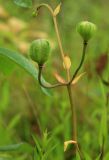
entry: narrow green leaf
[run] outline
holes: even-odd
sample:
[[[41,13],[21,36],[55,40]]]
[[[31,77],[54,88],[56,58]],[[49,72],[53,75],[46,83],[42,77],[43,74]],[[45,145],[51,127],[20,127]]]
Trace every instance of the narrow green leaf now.
[[[103,137],[104,137],[106,141],[108,136],[108,132],[107,119],[107,113],[106,106],[102,112],[101,126],[101,144],[102,142]]]
[[[10,50],[5,48],[1,48],[0,46],[0,56],[4,57],[3,61],[4,60],[5,62],[5,58],[7,61],[7,59],[11,61],[10,62],[14,63],[13,62],[19,66],[27,72],[36,80],[38,80],[38,71],[36,67],[26,58],[20,54],[15,52],[15,51]],[[47,95],[51,96],[51,92],[48,90],[44,88],[43,89],[44,93]],[[42,79],[43,83],[47,83],[44,79],[42,76]]]
[[[100,83],[100,87],[102,96],[101,100],[102,99],[101,103],[102,101],[102,108],[103,106],[102,111],[101,115],[102,114],[101,120],[100,135],[99,139],[100,141],[100,145],[102,145],[103,138],[104,138],[106,142],[108,137],[108,133],[107,118],[107,113],[106,100],[106,96],[105,89],[101,81],[99,81]]]
[[[31,8],[32,6],[32,0],[14,0],[14,3],[18,5],[19,6],[26,8]]]
[[[104,160],[109,160],[109,151],[105,156]]]
[[[0,93],[0,112],[2,113],[7,110],[9,102],[10,102],[10,89],[9,82],[5,81],[4,82],[2,85]]]
[[[10,64],[10,60],[5,58],[4,56],[0,55],[0,71],[2,71],[4,75],[8,76],[9,75],[13,72],[15,68],[15,64],[11,62]]]
[[[7,152],[16,151],[19,152],[17,151],[22,152],[29,152],[29,153],[33,151],[33,147],[30,145],[26,143],[18,143],[20,144],[15,144],[3,146],[0,146],[0,152]]]
[[[43,156],[44,159],[47,159],[48,155],[57,147],[57,144],[53,146],[48,150],[47,150]]]
[[[36,135],[32,135],[34,141],[36,145],[36,147],[39,153],[41,154],[41,147],[36,137],[34,136]]]
[[[41,158],[40,154],[38,153],[37,152],[36,148],[35,146],[34,151],[33,160],[40,160]]]
[[[81,160],[81,159],[78,152],[76,154],[76,160]]]
[[[7,127],[8,131],[9,130],[13,128],[19,123],[21,116],[22,115],[18,114],[14,116],[9,123]]]
[[[84,151],[85,160],[92,160],[92,159],[88,153]]]
[[[24,143],[18,143],[20,144],[15,144],[3,146],[0,146],[0,152],[13,151],[15,151],[19,149],[23,144]]]
[[[33,76],[37,81],[38,77],[37,79],[38,75],[38,72],[36,68],[29,62],[29,60],[20,54],[8,49],[4,48],[0,48],[0,56],[3,56],[5,61],[5,57],[7,60],[7,58],[18,65],[23,69]]]
[[[100,78],[99,80],[99,84],[102,97],[102,102],[101,100],[103,107],[105,105],[106,101],[106,95],[105,88]]]

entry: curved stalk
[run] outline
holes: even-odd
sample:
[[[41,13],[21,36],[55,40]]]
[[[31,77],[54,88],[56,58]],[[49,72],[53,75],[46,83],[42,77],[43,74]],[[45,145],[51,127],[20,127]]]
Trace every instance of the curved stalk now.
[[[46,7],[50,12],[53,18],[54,25],[57,38],[58,42],[61,55],[63,61],[64,63],[64,52],[61,39],[60,36],[58,27],[57,22],[56,16],[54,15],[54,11],[51,7],[50,5],[43,3],[41,4],[37,7],[37,11],[42,7]],[[71,71],[67,70],[67,76],[68,82],[70,79],[70,72]]]
[[[44,88],[46,88],[50,89],[58,87],[67,86],[69,84],[67,83],[58,83],[53,85],[49,84],[44,84],[41,79],[42,72],[43,66],[39,66],[38,80],[40,85]]]
[[[71,127],[74,127],[73,132],[73,138],[76,139],[77,139],[76,128],[76,114],[75,109],[73,105],[72,90],[70,83],[70,72],[71,71],[67,70],[67,76],[68,82],[64,84],[60,84],[59,82],[59,84],[51,85],[48,84],[48,85],[42,83],[41,78],[42,71],[42,67],[40,65],[39,67],[39,71],[38,78],[39,82],[42,87],[50,89],[62,86],[67,86],[68,93],[71,107],[72,115],[72,120],[73,126]],[[61,55],[63,61],[64,63],[64,51],[63,49],[61,40],[58,27],[57,22],[56,16],[54,16],[54,12],[52,8],[47,4],[41,3],[43,4],[40,4],[37,8],[38,11],[41,7],[45,6],[43,7],[45,7],[49,10],[53,18],[54,25],[55,29],[58,42]]]
[[[45,7],[49,10],[53,18],[53,20],[55,28],[56,33],[59,46],[62,58],[64,61],[64,53],[61,40],[58,28],[56,17],[54,14],[54,12],[52,8],[50,8],[52,7],[47,4],[43,3],[41,4],[37,7],[37,11],[42,7],[44,6]]]
[[[70,70],[66,70],[67,72],[67,78],[68,82],[63,84],[64,83],[53,84],[55,85],[48,84],[44,84],[41,79],[42,69],[44,67],[40,66],[39,67],[39,71],[38,78],[39,82],[42,87],[50,89],[62,86],[66,86],[68,91],[69,99],[71,108],[72,118],[72,125],[73,133],[72,137],[74,141],[75,139],[77,143],[77,131],[76,116],[76,109],[74,105],[73,104],[72,88],[72,84],[71,84],[74,79],[76,76],[82,65],[84,61],[85,55],[86,50],[87,42],[84,42],[83,53],[81,61],[73,76],[71,80],[70,79]],[[54,15],[54,11],[51,7],[51,6],[48,5],[43,3],[44,4],[40,4],[37,9],[37,10],[41,9],[39,8],[43,6],[45,7],[49,10],[53,18],[54,25],[57,38],[58,42],[61,55],[63,62],[65,61],[64,58],[64,52],[61,39],[60,36],[60,35],[57,22],[56,16]],[[78,143],[77,145],[77,151],[78,149]],[[75,151],[76,153],[76,150]]]
[[[54,13],[52,8],[50,8],[52,7],[47,4],[43,3],[41,3],[41,4],[37,6],[37,11],[42,7],[44,6],[45,7],[49,10],[53,17],[53,13]]]
[[[75,71],[71,80],[69,83],[71,84],[74,79],[81,68],[83,64],[85,57],[87,44],[88,44],[85,40],[83,43],[83,48],[82,57],[79,65]]]

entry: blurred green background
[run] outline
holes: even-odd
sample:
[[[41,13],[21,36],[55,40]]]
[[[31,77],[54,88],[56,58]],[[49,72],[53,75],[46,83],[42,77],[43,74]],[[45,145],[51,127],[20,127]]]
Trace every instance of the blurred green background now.
[[[0,146],[10,144],[16,143],[24,141],[34,145],[32,134],[36,134],[40,141],[42,133],[47,129],[50,134],[54,136],[52,143],[57,145],[56,149],[50,155],[49,160],[62,160],[65,158],[71,160],[70,155],[71,149],[64,154],[63,151],[63,145],[64,141],[71,140],[72,135],[70,106],[66,88],[61,88],[52,90],[52,95],[48,96],[43,93],[38,83],[33,78],[20,68],[14,64],[10,64],[2,59],[0,62]],[[81,73],[85,71],[86,73],[77,84],[73,87],[74,101],[77,112],[78,134],[78,140],[81,147],[85,154],[89,154],[94,159],[99,154],[101,134],[101,124],[104,102],[100,85],[99,78],[96,72],[97,59],[103,55],[107,55],[109,43],[109,0],[75,0],[77,1],[69,0],[61,0],[62,3],[61,10],[57,18],[59,28],[65,54],[70,56],[72,63],[71,72],[72,74],[80,61],[82,48],[82,40],[76,31],[76,26],[78,22],[85,20],[91,21],[97,25],[97,32],[94,38],[90,42],[88,46],[85,62],[82,68]],[[34,0],[34,7],[30,9],[21,8],[14,4],[12,0],[0,0],[0,46],[18,51],[24,56],[28,58],[28,49],[32,40],[40,38],[46,38],[50,41],[52,48],[52,53],[44,71],[44,77],[49,82],[54,83],[56,79],[53,73],[58,72],[61,76],[65,77],[65,72],[63,69],[62,62],[52,19],[52,17],[46,9],[41,9],[37,17],[32,16],[35,6],[43,2],[49,4],[54,8],[61,2],[58,0]],[[20,160],[27,159],[32,159],[32,154],[11,153],[7,154],[0,153],[1,159],[12,158]],[[109,78],[109,73],[108,66],[105,68],[100,68],[105,79]],[[106,156],[108,160],[109,156],[108,149],[109,151],[109,137],[108,135],[105,147]],[[104,88],[106,95],[109,90],[109,88],[105,87]],[[106,59],[101,59],[101,63],[106,62]],[[108,120],[109,122],[109,115]]]

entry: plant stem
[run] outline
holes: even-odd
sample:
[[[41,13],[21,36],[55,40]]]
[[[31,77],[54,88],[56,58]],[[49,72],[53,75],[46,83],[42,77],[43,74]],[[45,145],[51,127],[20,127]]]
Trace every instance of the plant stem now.
[[[72,127],[73,131],[72,136],[73,140],[77,141],[77,128],[76,115],[76,109],[74,104],[73,106],[73,101],[72,88],[71,84],[70,84],[66,86],[68,87],[67,88],[70,102],[71,109],[72,115]]]
[[[69,83],[69,85],[67,85],[67,88],[69,96],[70,103],[71,107],[72,115],[72,119],[73,133],[73,140],[77,141],[77,126],[76,113],[76,109],[74,104],[73,106],[73,100],[72,89],[72,85],[71,84],[74,79],[81,68],[85,58],[86,49],[87,45],[87,43],[85,40],[83,43],[83,51],[81,60],[79,65],[74,73],[72,78]]]
[[[58,27],[57,22],[56,16],[54,15],[54,11],[51,6],[45,3],[43,3],[38,6],[36,11],[37,11],[42,7],[46,7],[50,12],[53,18],[54,25],[57,38],[58,42],[61,55],[63,62],[65,61],[64,58],[64,52],[61,40]],[[70,72],[71,71],[67,70],[67,79],[69,82],[70,78]]]
[[[50,12],[53,17],[53,10],[50,5],[49,5],[45,3],[40,3],[42,4],[38,5],[36,9],[38,9],[35,11],[37,11],[42,7],[46,7]]]
[[[72,116],[72,121],[73,135],[72,136],[73,140],[77,140],[77,131],[76,116],[76,112],[74,104],[73,106],[73,101],[72,88],[71,84],[68,84],[67,87],[69,98],[71,108]],[[53,19],[56,33],[57,37],[60,50],[62,59],[63,59],[63,63],[64,61],[64,50],[63,49],[61,40],[58,28],[57,21],[55,16],[53,16]],[[70,79],[70,72],[71,71],[67,70],[67,76],[68,82]]]
[[[72,139],[73,138],[75,140],[77,139],[76,126],[76,113],[74,105],[73,107],[73,102],[72,91],[71,84],[67,84],[67,86],[66,84],[69,96],[70,106],[71,104],[72,119],[73,135]],[[54,17],[53,10],[49,5],[42,3],[44,4],[40,4],[38,7],[39,10],[41,8],[39,7],[45,6],[50,11],[53,18],[54,25],[57,38],[58,42],[61,55],[63,61],[64,63],[64,52],[60,36],[56,17],[55,15]],[[43,87],[48,88],[53,88],[59,86],[57,85],[51,86],[42,84],[41,77],[42,68],[40,66],[39,68],[39,77],[38,77],[40,85]],[[67,70],[67,77],[69,83],[70,80],[70,72],[71,71]]]
[[[43,3],[41,4],[37,7],[37,11],[43,6],[47,8],[50,12],[53,18],[53,20],[55,28],[56,33],[59,46],[62,58],[64,61],[64,53],[61,40],[58,28],[56,17],[54,14],[54,12],[52,8],[50,8],[52,7],[47,4]]]
[[[44,88],[50,89],[58,87],[67,86],[69,82],[64,83],[60,83],[54,84],[53,85],[49,83],[45,83],[43,82],[41,76],[42,78],[42,72],[43,66],[41,66],[39,65],[38,79],[40,85]]]
[[[72,115],[72,138],[75,142],[76,140],[76,145],[73,151],[74,151],[75,155],[74,156],[76,155],[76,151],[77,151],[79,155],[81,160],[85,160],[84,159],[82,152],[81,152],[78,144],[77,135],[77,121],[76,112],[76,108],[73,102],[73,95],[72,90],[72,86],[73,85],[69,84],[68,83],[67,88],[69,96],[70,103]]]
[[[82,57],[79,65],[75,71],[71,80],[70,83],[72,83],[72,82],[81,68],[83,64],[85,57],[87,45],[88,44],[87,41],[84,41],[83,44],[83,48]]]
[[[63,49],[61,40],[58,27],[57,23],[56,16],[53,16],[53,19],[56,33],[59,46],[61,55],[64,62],[64,50]]]
[[[63,62],[65,61],[64,57],[65,57],[64,53],[64,49],[63,48],[62,43],[59,32],[57,21],[56,16],[53,16],[53,19],[56,33],[59,46],[61,55]],[[67,80],[70,81],[70,69],[68,69],[66,70],[67,74]],[[65,63],[64,62],[64,64],[65,64]]]
[[[72,86],[71,81],[72,83],[72,81],[76,76],[82,65],[85,57],[85,53],[87,44],[88,43],[84,42],[83,52],[81,61],[73,76],[71,80],[70,79],[70,71],[69,69],[65,71],[67,71],[67,78],[68,82],[64,84],[60,84],[52,85],[48,84],[48,85],[43,84],[41,80],[41,75],[42,69],[43,68],[39,67],[39,72],[38,79],[41,86],[45,88],[54,88],[60,86],[66,86],[68,91],[69,99],[71,108],[72,118],[72,130],[73,128],[72,139],[76,141],[77,141],[77,129],[76,114],[76,109],[74,105],[73,104]],[[48,5],[46,4],[43,4],[39,5],[38,9],[40,9],[40,7],[45,6],[47,9],[48,7],[48,9],[52,15],[55,29],[56,34],[58,42],[61,55],[63,62],[65,61],[64,58],[64,52],[60,36],[57,22],[56,16],[54,16],[54,12],[52,8]],[[76,153],[76,150],[75,151]]]

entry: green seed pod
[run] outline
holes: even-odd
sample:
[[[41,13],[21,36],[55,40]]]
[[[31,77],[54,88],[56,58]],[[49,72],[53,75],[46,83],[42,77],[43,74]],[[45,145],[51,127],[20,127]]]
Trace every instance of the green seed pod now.
[[[30,56],[32,60],[36,62],[40,65],[43,65],[48,59],[50,52],[50,46],[49,42],[45,39],[37,39],[39,40],[35,40],[31,43],[29,51]]]
[[[87,40],[91,39],[95,32],[97,27],[96,26],[96,25],[92,23],[87,21],[82,21],[84,22],[80,22],[77,26],[77,30],[80,35],[81,35],[84,40],[85,41],[89,41]]]

